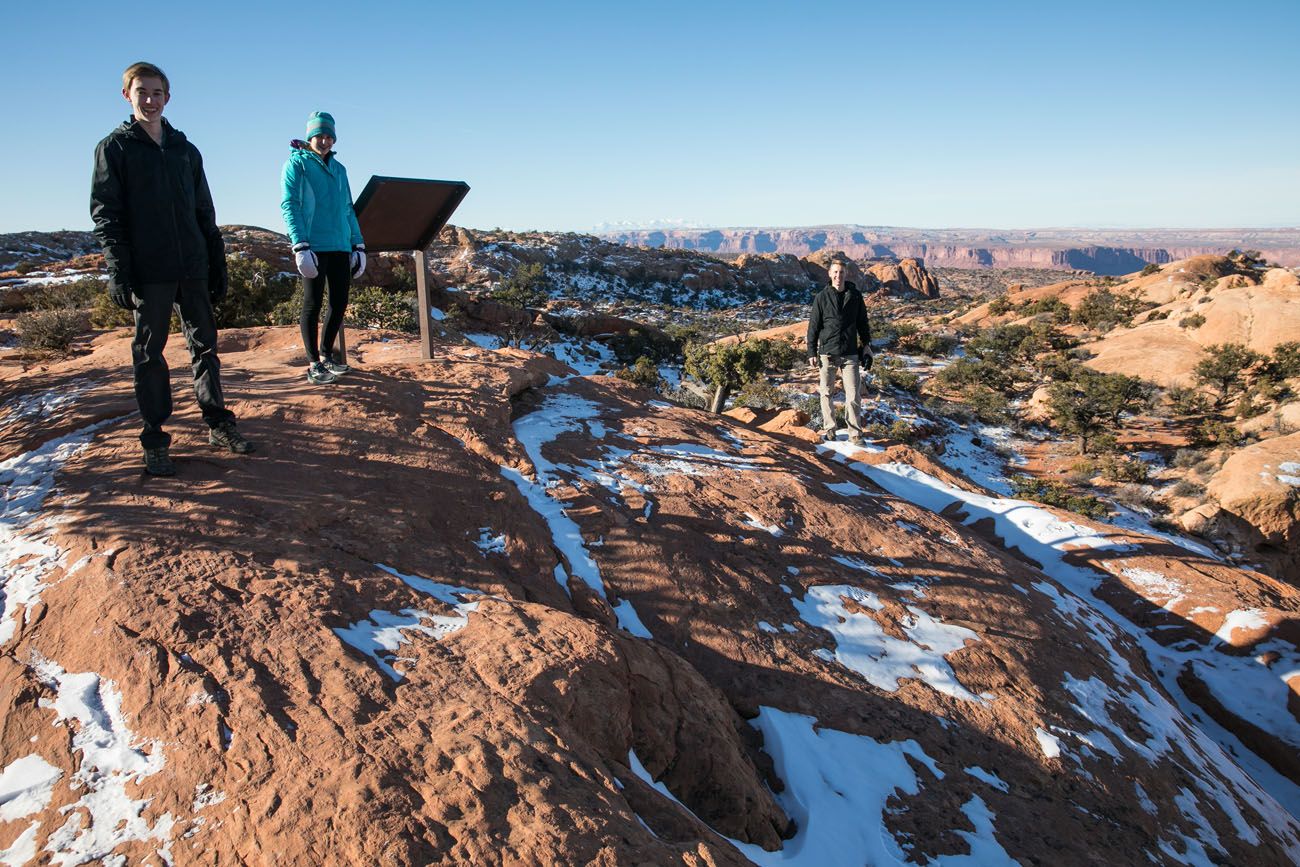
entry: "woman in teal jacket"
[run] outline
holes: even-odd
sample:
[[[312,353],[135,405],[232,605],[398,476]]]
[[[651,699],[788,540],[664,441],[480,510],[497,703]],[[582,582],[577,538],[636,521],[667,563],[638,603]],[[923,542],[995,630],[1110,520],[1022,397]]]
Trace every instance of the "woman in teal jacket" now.
[[[282,208],[298,270],[303,278],[303,306],[299,323],[309,362],[307,380],[316,384],[332,382],[349,369],[334,353],[334,345],[344,317],[350,280],[364,272],[366,262],[364,244],[354,210],[346,170],[332,151],[336,138],[334,119],[327,112],[314,112],[307,121],[307,141],[292,140],[291,152],[282,172]],[[318,347],[318,325],[327,283],[328,289],[324,328]]]

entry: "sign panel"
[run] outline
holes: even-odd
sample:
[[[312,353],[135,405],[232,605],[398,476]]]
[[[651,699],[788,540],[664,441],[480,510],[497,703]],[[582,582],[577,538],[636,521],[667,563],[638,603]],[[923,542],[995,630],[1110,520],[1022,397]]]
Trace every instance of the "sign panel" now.
[[[354,207],[368,253],[377,252],[408,252],[425,249],[442,229],[470,189],[465,182],[372,176],[356,201]]]

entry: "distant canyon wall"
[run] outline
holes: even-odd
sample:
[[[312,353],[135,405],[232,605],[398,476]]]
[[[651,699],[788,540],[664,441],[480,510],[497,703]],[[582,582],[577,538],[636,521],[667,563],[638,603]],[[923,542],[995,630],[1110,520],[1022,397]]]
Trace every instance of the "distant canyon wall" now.
[[[1158,230],[1134,230],[1138,243],[1070,243],[1057,231],[1028,233],[1012,241],[998,236],[960,240],[929,240],[926,235],[954,234],[916,230],[888,233],[850,227],[783,229],[641,230],[624,231],[603,235],[606,239],[628,245],[684,249],[720,254],[781,253],[805,256],[823,250],[838,250],[855,259],[892,258],[918,258],[928,267],[949,267],[973,269],[1018,267],[1085,271],[1113,275],[1130,273],[1150,263],[1162,264],[1197,255],[1221,254],[1234,248],[1259,250],[1270,262],[1286,266],[1300,266],[1300,231],[1280,230],[1268,234],[1282,244],[1261,245],[1254,233],[1243,232],[1239,237],[1216,229],[1206,239],[1178,238],[1176,230],[1163,232],[1184,243],[1151,243],[1150,235],[1162,233]]]

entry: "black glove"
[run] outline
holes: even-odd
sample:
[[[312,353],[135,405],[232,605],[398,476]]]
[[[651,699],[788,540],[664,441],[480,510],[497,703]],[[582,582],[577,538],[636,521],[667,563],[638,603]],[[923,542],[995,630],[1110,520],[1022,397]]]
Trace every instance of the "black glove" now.
[[[137,306],[133,298],[131,290],[129,286],[115,282],[110,282],[108,292],[110,298],[115,305],[123,309],[130,311],[134,311]]]
[[[210,270],[208,284],[208,288],[210,300],[213,305],[219,304],[226,296],[228,291],[228,275],[225,268],[218,267]]]
[[[870,370],[873,364],[874,356],[868,351],[863,351],[859,356],[861,368],[865,370]]]

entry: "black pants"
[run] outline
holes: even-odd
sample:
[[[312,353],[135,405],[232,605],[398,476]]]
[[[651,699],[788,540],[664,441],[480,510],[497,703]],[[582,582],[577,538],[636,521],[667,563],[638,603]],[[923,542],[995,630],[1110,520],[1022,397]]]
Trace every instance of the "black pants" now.
[[[350,280],[351,254],[347,252],[317,252],[318,276],[314,278],[303,278],[303,303],[300,324],[304,346],[310,361],[315,362],[321,360],[317,340],[317,330],[326,283],[328,283],[328,302],[325,307],[325,324],[320,337],[320,343],[327,353],[333,353],[336,339],[342,325],[347,304]]]
[[[190,280],[177,283],[147,284],[137,287],[134,294],[138,304],[134,312],[135,330],[132,352],[135,393],[143,423],[140,439],[144,449],[168,446],[172,437],[161,428],[173,410],[169,369],[164,356],[173,308],[179,313],[191,358],[195,393],[205,421],[210,427],[235,417],[225,406],[220,381],[220,364],[217,352],[217,332],[206,281]]]

